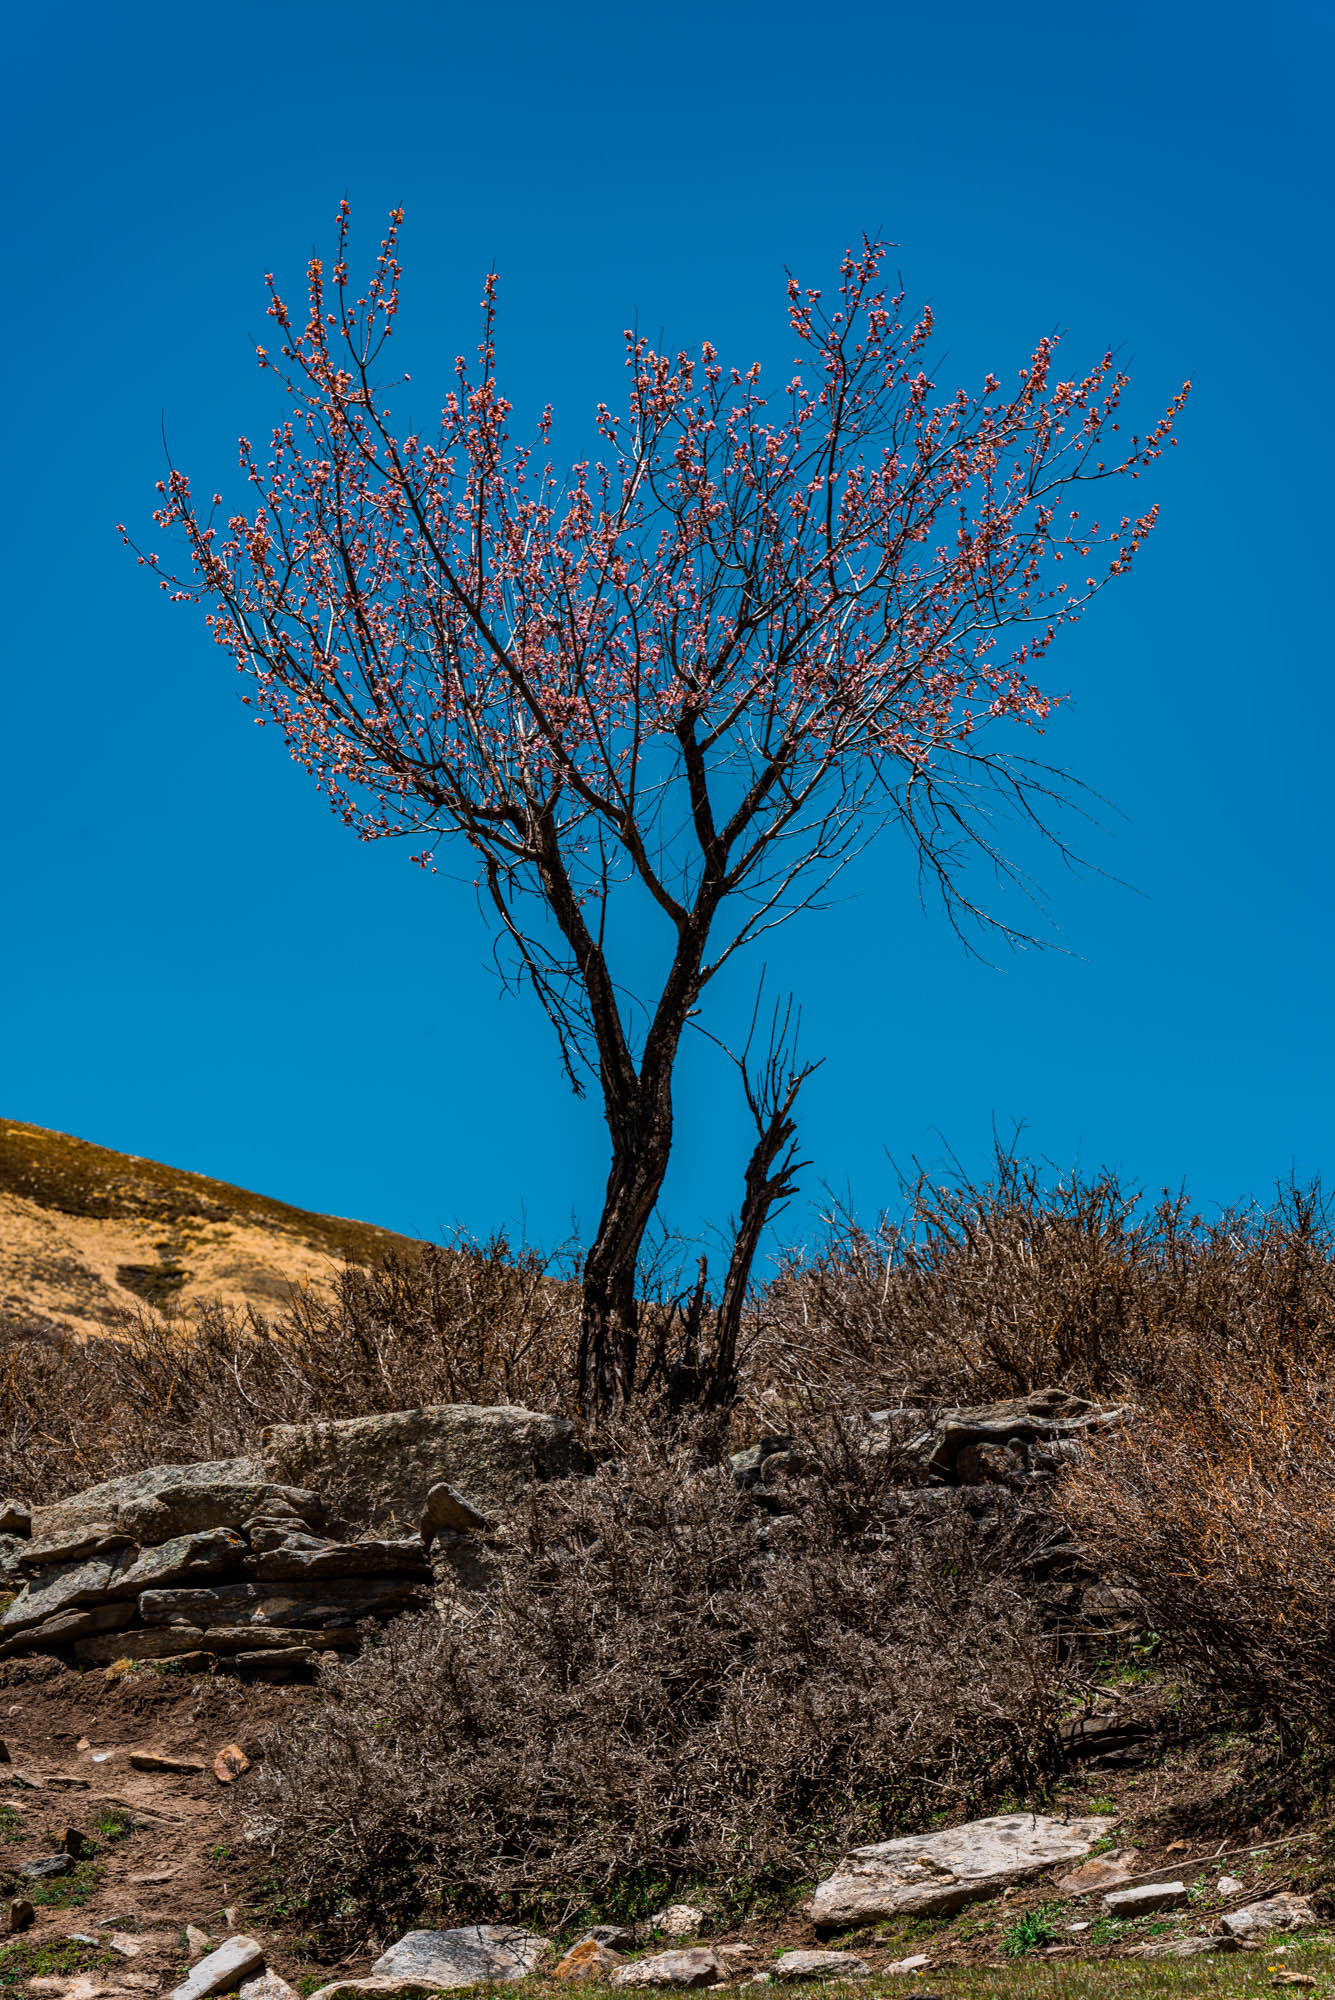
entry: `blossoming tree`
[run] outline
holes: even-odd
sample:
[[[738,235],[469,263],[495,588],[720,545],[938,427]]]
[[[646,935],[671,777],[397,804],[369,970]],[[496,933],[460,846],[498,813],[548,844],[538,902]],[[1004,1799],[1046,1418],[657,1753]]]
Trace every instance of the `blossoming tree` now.
[[[1054,637],[1136,556],[1156,513],[1085,520],[1081,488],[1139,472],[1163,450],[1186,389],[1145,436],[1119,436],[1125,378],[1109,355],[1075,379],[1057,374],[1055,339],[1041,339],[1010,393],[994,378],[940,401],[922,363],[934,327],[883,282],[881,242],[846,254],[834,298],[787,283],[797,372],[771,396],[755,367],[726,367],[711,344],[671,358],[627,333],[625,409],[597,405],[597,458],[554,469],[549,408],[533,442],[515,442],[495,371],[495,278],[486,280],[479,366],[460,360],[433,435],[396,430],[378,375],[399,307],[398,211],[362,290],[348,278],[348,204],[341,205],[333,268],[311,261],[303,316],[268,281],[275,348],[258,359],[281,378],[289,409],[263,454],[241,440],[249,503],[230,515],[198,505],[184,473],[170,469],[155,520],[183,533],[194,568],[184,582],[143,553],[174,598],[206,602],[213,635],[251,684],[246,696],[362,839],[409,833],[424,867],[447,837],[471,848],[489,907],[556,1031],[571,1081],[597,1078],[611,1144],[605,1203],[584,1263],[579,1395],[590,1416],[633,1394],[639,1369],[637,1268],[673,1146],[673,1080],[683,1035],[712,981],[741,948],[809,902],[857,841],[894,821],[958,908],[960,835],[988,840],[974,804],[989,786],[1036,813],[1050,785],[1042,767],[994,748],[998,728],[1042,725],[1055,700],[1037,678]],[[794,1104],[804,1075],[781,1032],[760,1065],[740,1064],[757,1131],[730,1262],[712,1310],[707,1380],[726,1395],[749,1273],[768,1217],[794,1186]],[[655,914],[665,941],[662,982],[633,1007],[617,969],[626,898]]]

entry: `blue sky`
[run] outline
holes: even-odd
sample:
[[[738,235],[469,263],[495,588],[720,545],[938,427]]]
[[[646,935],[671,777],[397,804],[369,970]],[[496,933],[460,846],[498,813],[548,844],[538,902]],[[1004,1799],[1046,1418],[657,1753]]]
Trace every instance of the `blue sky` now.
[[[1163,523],[1137,569],[1052,656],[1050,680],[1072,694],[1045,748],[1109,802],[1080,844],[1102,875],[1044,871],[1063,950],[971,962],[914,886],[892,841],[871,850],[835,907],[787,932],[770,953],[770,983],[797,992],[808,1054],[826,1058],[803,1103],[807,1195],[785,1227],[809,1237],[826,1188],[872,1211],[895,1194],[895,1163],[984,1160],[995,1124],[1059,1166],[1110,1162],[1149,1187],[1185,1180],[1206,1204],[1267,1192],[1277,1177],[1331,1169],[1334,938],[1330,917],[1331,182],[1327,139],[1335,13],[1305,4],[1083,8],[693,5],[289,5],[130,5],[28,10],[12,24],[7,160],[6,629],[0,1112],[418,1234],[508,1226],[550,1243],[593,1221],[605,1163],[597,1107],[570,1099],[533,1005],[500,996],[471,891],[411,868],[403,844],[358,845],[238,704],[239,685],[190,614],[165,605],[119,548],[114,523],[146,524],[166,435],[201,489],[227,481],[239,430],[261,433],[272,408],[251,360],[269,267],[294,284],[345,193],[367,238],[393,203],[406,207],[404,332],[420,393],[474,337],[481,274],[502,272],[502,377],[521,411],[550,396],[571,421],[620,392],[620,330],[633,319],[678,346],[710,336],[730,360],[782,353],[784,267],[822,283],[864,228],[890,235],[912,294],[935,303],[945,386],[1015,369],[1038,334],[1064,327],[1073,364],[1118,344],[1133,366],[1137,411],[1156,412],[1186,375],[1196,384],[1177,450],[1152,475]],[[704,1042],[687,1058],[668,1220],[694,1235],[735,1205],[746,1137],[726,1076]]]

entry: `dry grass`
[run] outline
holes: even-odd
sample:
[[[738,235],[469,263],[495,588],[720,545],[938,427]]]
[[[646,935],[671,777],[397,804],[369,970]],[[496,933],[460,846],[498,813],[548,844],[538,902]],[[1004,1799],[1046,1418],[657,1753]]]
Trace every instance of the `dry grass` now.
[[[1059,1683],[1027,1594],[1024,1561],[1034,1528],[1017,1509],[983,1531],[959,1508],[903,1520],[893,1457],[850,1456],[837,1432],[791,1497],[793,1511],[774,1518],[741,1493],[717,1459],[718,1438],[697,1425],[666,1435],[628,1422],[593,1478],[534,1490],[529,1511],[498,1552],[494,1581],[483,1599],[459,1598],[447,1619],[400,1620],[359,1660],[327,1669],[319,1711],[280,1734],[259,1773],[259,1830],[272,1845],[287,1895],[327,1925],[358,1931],[507,1910],[561,1924],[583,1907],[643,1910],[690,1881],[727,1882],[735,1899],[803,1881],[847,1839],[875,1839],[1030,1784],[1057,1714]]]

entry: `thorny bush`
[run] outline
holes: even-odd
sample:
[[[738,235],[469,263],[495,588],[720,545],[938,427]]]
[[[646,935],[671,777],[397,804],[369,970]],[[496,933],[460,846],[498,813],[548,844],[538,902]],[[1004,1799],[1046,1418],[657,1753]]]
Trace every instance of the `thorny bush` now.
[[[786,1513],[767,1510],[738,1488],[699,1425],[665,1436],[623,1421],[614,1453],[590,1479],[535,1489],[526,1516],[494,1552],[495,1576],[484,1597],[457,1594],[445,1619],[400,1620],[358,1660],[325,1668],[320,1709],[279,1732],[250,1792],[250,1834],[271,1844],[285,1896],[337,1934],[505,1912],[556,1923],[704,1879],[728,1882],[739,1896],[799,1882],[849,1840],[885,1838],[945,1810],[977,1806],[1032,1777],[1059,1704],[1049,1651],[1026,1597],[1024,1561],[1032,1528],[1016,1505],[980,1530],[955,1499],[915,1511],[897,1492],[904,1472],[893,1451],[869,1458],[832,1427]]]

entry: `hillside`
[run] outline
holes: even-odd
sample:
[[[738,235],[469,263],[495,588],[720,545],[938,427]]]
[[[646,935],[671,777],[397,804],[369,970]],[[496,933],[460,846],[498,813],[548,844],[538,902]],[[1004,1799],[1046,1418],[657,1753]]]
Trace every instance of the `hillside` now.
[[[207,1300],[266,1309],[284,1301],[294,1285],[324,1286],[340,1262],[374,1264],[392,1247],[408,1248],[408,1239],[366,1223],[318,1214],[199,1174],[118,1152],[35,1125],[0,1120],[0,1318],[90,1333],[145,1304],[156,1309]]]

